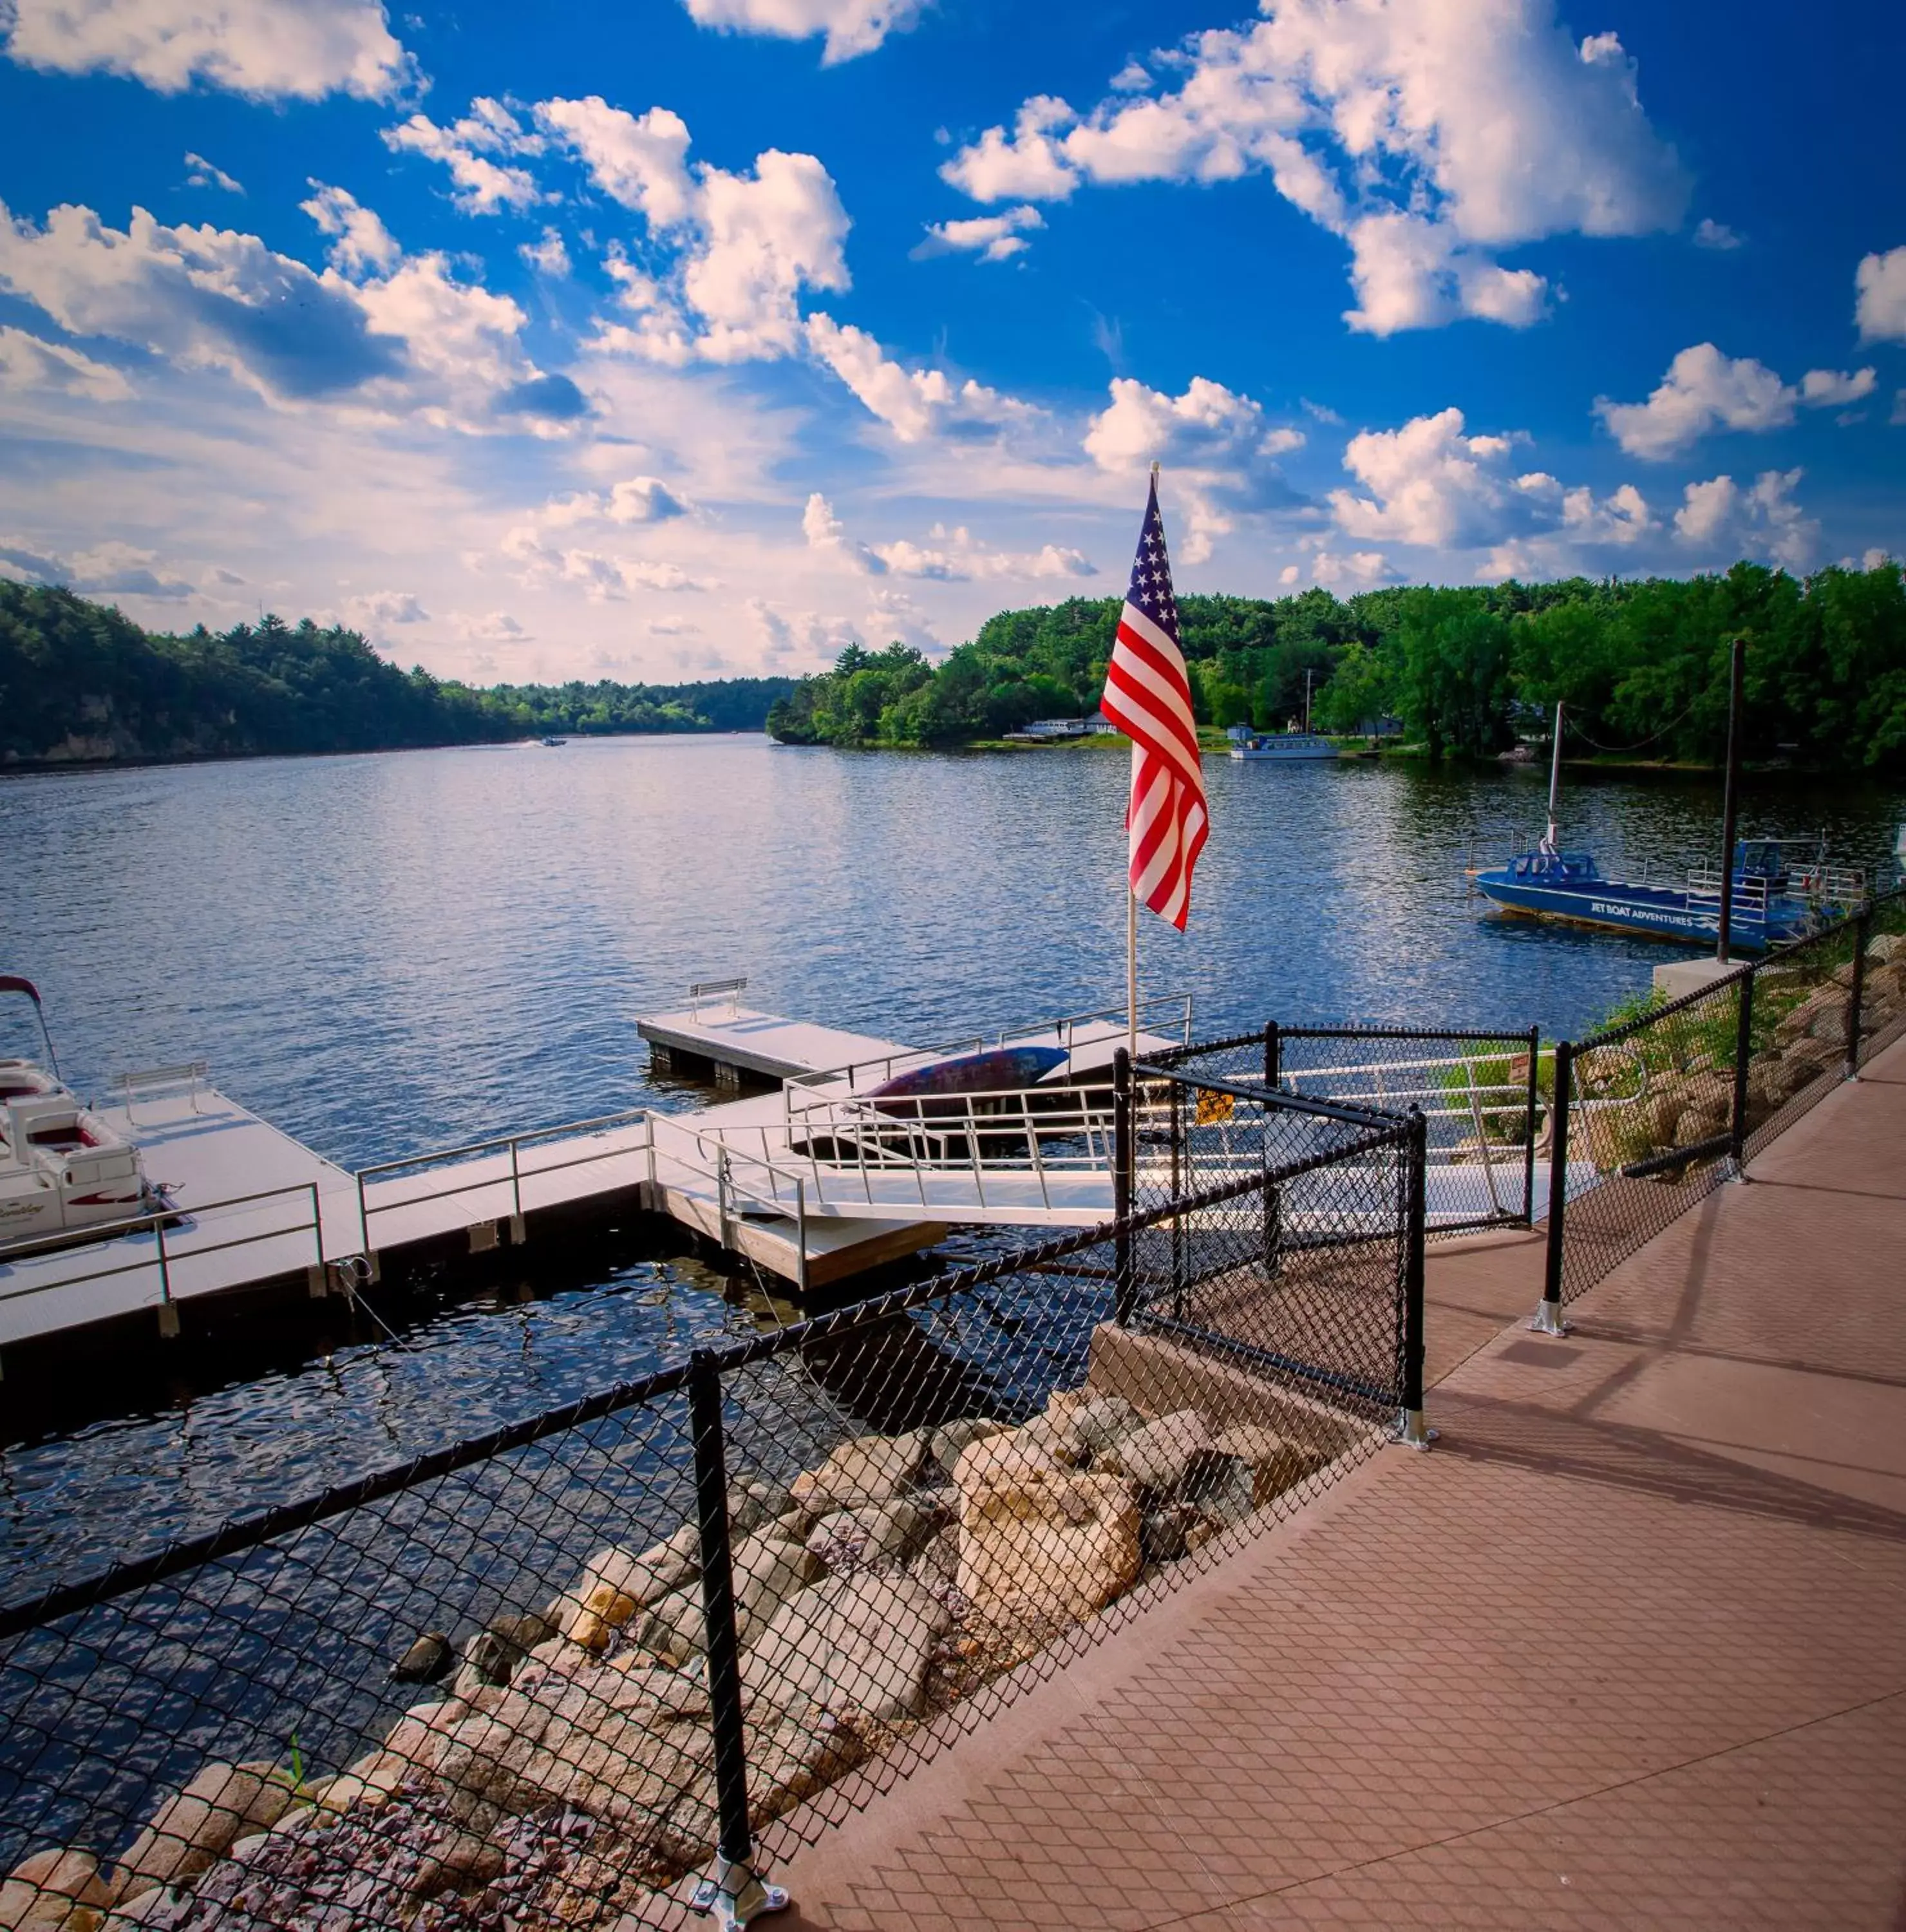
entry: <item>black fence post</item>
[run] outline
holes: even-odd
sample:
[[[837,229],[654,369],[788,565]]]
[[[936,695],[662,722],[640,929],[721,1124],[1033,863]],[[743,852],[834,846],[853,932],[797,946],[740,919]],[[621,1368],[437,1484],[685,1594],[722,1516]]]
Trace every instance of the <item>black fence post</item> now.
[[[1533,1193],[1536,1166],[1536,1114],[1539,1106],[1539,1076],[1540,1031],[1539,1024],[1529,1029],[1524,1142],[1524,1211],[1522,1218],[1524,1226],[1533,1228],[1534,1224]]]
[[[1542,1300],[1527,1326],[1536,1333],[1560,1336],[1569,1332],[1562,1316],[1569,1114],[1571,1112],[1574,1048],[1569,1041],[1557,1042],[1554,1054],[1550,1184],[1548,1204],[1548,1231],[1545,1260],[1545,1282]]]
[[[1759,970],[1758,965],[1749,968],[1742,978],[1738,996],[1737,1022],[1733,1096],[1730,1130],[1729,1159],[1734,1180],[1744,1182],[1749,1071],[1752,1054],[1752,1036],[1754,988]]]
[[[1187,1191],[1184,1179],[1186,1127],[1184,1110],[1185,1089],[1178,1082],[1170,1082],[1170,1180],[1173,1201],[1180,1200]],[[1174,1214],[1171,1222],[1171,1276],[1173,1318],[1182,1318],[1187,1273],[1182,1218]]]
[[[1866,952],[1871,938],[1873,913],[1870,902],[1859,914],[1855,928],[1855,946],[1846,1025],[1846,1078],[1857,1079],[1860,1063],[1860,1042]]]
[[[1281,1187],[1267,1182],[1263,1191],[1263,1260],[1267,1276],[1274,1279],[1281,1269]],[[1264,1083],[1268,1094],[1277,1091],[1281,1082],[1280,1024],[1273,1019],[1265,1028],[1263,1058]],[[1263,1158],[1266,1174],[1277,1164],[1272,1158],[1274,1108],[1267,1100],[1263,1110]]]
[[[1425,1309],[1428,1124],[1421,1108],[1412,1106],[1409,1115],[1405,1229],[1403,1384],[1398,1436],[1408,1447],[1426,1448],[1436,1433],[1425,1426],[1423,1414],[1423,1378],[1425,1352]]]
[[[744,1926],[760,1913],[782,1910],[790,1902],[785,1890],[763,1885],[754,1873],[739,1648],[736,1625],[721,1379],[715,1354],[697,1349],[691,1356],[688,1383],[690,1423],[694,1459],[709,1690],[718,1827],[717,1852],[712,1870],[697,1890],[694,1903],[725,1929]]]
[[[1113,1203],[1115,1225],[1115,1319],[1120,1326],[1128,1325],[1136,1310],[1137,1298],[1133,1240],[1128,1224],[1131,1213],[1134,1168],[1132,1064],[1128,1051],[1122,1046],[1115,1052],[1113,1063]]]

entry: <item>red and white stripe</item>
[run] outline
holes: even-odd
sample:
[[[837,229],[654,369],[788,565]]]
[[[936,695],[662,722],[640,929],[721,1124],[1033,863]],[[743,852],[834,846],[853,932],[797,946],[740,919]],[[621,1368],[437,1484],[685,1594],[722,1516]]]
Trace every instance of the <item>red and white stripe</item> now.
[[[1132,764],[1127,815],[1129,881],[1139,902],[1182,931],[1188,917],[1193,868],[1208,834],[1208,814],[1186,668],[1179,646],[1165,630],[1128,601],[1122,610],[1101,706],[1105,718],[1133,740]]]

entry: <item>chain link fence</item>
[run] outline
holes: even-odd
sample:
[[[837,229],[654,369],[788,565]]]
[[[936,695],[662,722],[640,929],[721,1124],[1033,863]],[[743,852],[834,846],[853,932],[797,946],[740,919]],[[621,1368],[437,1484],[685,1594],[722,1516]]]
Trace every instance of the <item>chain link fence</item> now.
[[[1272,1022],[1261,1033],[1159,1057],[1160,1066],[1198,1066],[1239,1083],[1394,1117],[1413,1111],[1424,1118],[1428,1164],[1426,1229],[1428,1239],[1495,1226],[1529,1226],[1544,1210],[1552,1054],[1544,1055],[1539,1029],[1440,1030],[1367,1026],[1296,1027]]]
[[[1401,1408],[1421,1420],[1422,1130],[1416,1123],[1240,1089],[1210,1072],[1122,1066],[1119,1077],[1124,1213],[1116,1222],[717,1349],[640,1380],[0,1612],[0,1926],[181,1932],[500,1932],[743,1918],[763,1898],[755,1875],[990,1710],[1289,1511],[1375,1448]]]
[[[1558,1327],[1560,1310],[1727,1179],[1906,1029],[1906,892],[1878,898],[1857,916],[1739,968],[1691,994],[1665,1003],[1648,999],[1592,1036],[1557,1046],[1550,1084],[1553,1096],[1547,1277],[1538,1327]]]

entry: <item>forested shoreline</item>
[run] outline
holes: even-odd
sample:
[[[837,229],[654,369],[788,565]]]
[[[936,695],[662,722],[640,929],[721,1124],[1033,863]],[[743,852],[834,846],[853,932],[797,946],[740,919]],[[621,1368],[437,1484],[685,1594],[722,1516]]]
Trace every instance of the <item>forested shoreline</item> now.
[[[147,632],[120,612],[64,590],[0,580],[0,766],[382,750],[502,742],[537,735],[761,730],[771,704],[793,688],[790,678],[741,679],[663,686],[601,682],[475,688],[389,664],[355,631],[272,617],[215,634],[202,626],[184,635]]]
[[[1404,741],[1430,757],[1489,758],[1541,731],[1557,700],[1567,703],[1569,755],[1710,766],[1725,756],[1731,640],[1747,637],[1744,755],[1830,772],[1906,771],[1906,591],[1897,562],[1867,570],[1828,568],[1803,579],[1746,562],[1718,577],[1375,590],[1341,600],[1321,588],[1274,601],[1186,593],[1177,601],[1198,722],[1278,730],[1301,715],[1308,670],[1316,728],[1349,736],[1395,720]],[[1121,600],[1108,598],[999,614],[937,664],[900,644],[878,653],[852,646],[831,672],[807,679],[769,712],[769,732],[791,743],[953,746],[998,737],[1036,718],[1088,714],[1098,702]]]

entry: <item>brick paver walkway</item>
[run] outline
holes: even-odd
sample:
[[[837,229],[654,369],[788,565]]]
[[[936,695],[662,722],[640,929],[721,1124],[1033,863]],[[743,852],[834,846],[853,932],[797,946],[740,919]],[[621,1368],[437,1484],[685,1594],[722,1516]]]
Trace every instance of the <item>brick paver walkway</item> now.
[[[778,1873],[796,1892],[785,1930],[1177,1927],[1215,1932],[1287,1927],[1906,1928],[1906,1044],[1796,1126],[1755,1166],[1755,1185],[1722,1189],[1574,1306],[1575,1336],[1554,1342],[1503,1324],[1537,1298],[1539,1244],[1484,1246],[1434,1264],[1431,1334],[1435,1451],[1387,1450],[1321,1501],[958,1742]]]

